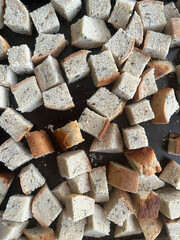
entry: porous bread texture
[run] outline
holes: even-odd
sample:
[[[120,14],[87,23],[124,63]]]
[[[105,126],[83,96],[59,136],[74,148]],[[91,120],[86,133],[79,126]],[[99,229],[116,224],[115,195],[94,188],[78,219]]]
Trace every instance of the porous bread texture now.
[[[0,86],[8,87],[9,88],[17,83],[17,77],[16,75],[11,69],[8,65],[1,65],[0,63]]]
[[[167,22],[168,23],[171,19],[172,18],[179,18],[180,16],[180,14],[174,2],[172,1],[170,2],[164,6],[164,11]]]
[[[180,17],[178,18],[171,18],[166,26],[165,31],[164,29],[164,33],[169,35],[173,38],[172,39],[171,43],[170,48],[179,47],[180,47]]]
[[[45,239],[50,240],[56,240],[55,235],[53,229],[49,228],[44,228],[40,226],[38,226],[36,227],[22,230],[26,237],[27,236],[29,240],[47,240]]]
[[[1,95],[0,100],[0,110],[5,110],[8,106],[9,108],[9,89],[2,86],[0,86],[0,97]]]
[[[0,206],[3,201],[9,189],[14,178],[14,174],[6,170],[4,170],[0,169]]]
[[[176,134],[170,133],[169,138],[168,148],[168,152],[169,154],[180,155],[180,135],[178,134]]]
[[[180,218],[173,220],[171,220],[164,216],[162,216],[163,218],[166,229],[167,235],[168,233],[169,239],[171,239],[178,240],[180,237]]]
[[[164,187],[165,183],[161,180],[154,174],[149,176],[141,175],[139,176],[138,183],[138,192],[142,192],[142,191],[146,192],[150,192],[159,188]]]
[[[61,203],[65,204],[65,200],[68,195],[72,193],[71,192],[70,188],[65,180],[64,182],[63,182],[55,187],[52,191],[53,193],[57,198],[58,199],[59,199]]]
[[[86,7],[86,12],[89,17],[92,17],[100,19],[107,20],[109,17],[110,12],[111,8],[111,1],[109,0],[87,0],[85,1]]]
[[[10,46],[6,40],[0,35],[0,59],[1,61],[6,59],[7,58],[7,54],[8,50],[10,47]]]
[[[1,30],[4,26],[4,18],[5,4],[5,0],[0,0],[0,28]]]
[[[83,194],[88,192],[92,189],[91,188],[89,180],[89,175],[88,173],[84,173],[80,175],[79,175],[74,178],[70,179],[67,180],[67,182],[72,193]]]

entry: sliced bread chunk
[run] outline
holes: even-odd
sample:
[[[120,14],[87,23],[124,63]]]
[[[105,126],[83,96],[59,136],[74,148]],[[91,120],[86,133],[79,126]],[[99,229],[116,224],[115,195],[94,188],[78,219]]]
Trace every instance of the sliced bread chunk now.
[[[89,174],[88,173],[84,173],[80,175],[79,175],[74,178],[70,179],[67,180],[67,182],[72,193],[83,194],[89,192],[91,189],[89,178]]]
[[[180,155],[180,134],[178,134],[170,133],[169,138],[168,149],[168,153],[171,154],[176,155]]]
[[[170,220],[170,219],[164,216],[163,217],[164,222],[166,229],[167,233],[169,237],[169,239],[174,240],[172,239],[177,240],[180,238],[180,218],[174,220]]]
[[[1,30],[4,26],[4,18],[5,4],[5,0],[0,0],[0,28]]]
[[[136,193],[138,188],[138,173],[134,171],[131,170],[131,169],[124,166],[119,163],[110,161],[108,164],[107,172],[108,184],[119,189],[129,192],[134,193]]]
[[[131,17],[134,7],[136,3],[136,1],[134,0],[117,0],[113,10],[111,14],[109,20],[108,18],[108,22],[112,24],[114,28],[118,29],[121,28],[125,29],[126,26],[128,22],[130,17]]]
[[[4,110],[8,107],[9,107],[10,102],[9,101],[9,89],[2,86],[0,86],[0,110]]]
[[[3,214],[3,220],[13,221],[20,222],[24,222],[30,218],[32,218],[31,206],[32,202],[33,196],[25,196],[21,194],[15,194],[17,195],[12,195],[9,199],[5,210]]]
[[[167,22],[168,23],[171,19],[172,18],[179,18],[180,16],[179,10],[177,8],[174,2],[172,1],[170,2],[164,6],[164,11]]]
[[[79,144],[80,143],[84,141],[84,139],[82,137],[80,129],[78,124],[77,121],[73,121],[67,124],[63,127],[54,131],[54,135],[58,143],[58,144],[63,151],[74,146]]]
[[[106,236],[110,234],[110,222],[107,218],[104,212],[102,207],[96,204],[95,203],[94,210],[94,214],[90,216],[87,218],[87,222],[85,228],[84,236],[88,237],[99,238]]]
[[[95,55],[91,55],[88,62],[91,72],[91,76],[95,86],[98,87],[104,86],[109,84],[115,81],[120,74],[116,65],[114,59],[110,50],[108,50],[101,53]]]
[[[33,200],[32,205],[32,212],[33,216],[40,224],[42,226],[46,228],[55,220],[62,210],[62,208],[61,204],[57,198],[55,197],[46,184],[41,188],[41,189],[36,195]]]
[[[44,228],[40,226],[37,226],[37,227],[26,229],[23,230],[24,235],[30,240],[56,240],[55,235],[53,229],[49,228]]]
[[[109,128],[105,136],[102,141],[99,141],[99,140],[95,138],[92,143],[90,147],[90,152],[94,152],[111,153],[119,153],[123,152],[123,143],[120,131],[117,124],[113,123],[112,123]]]
[[[91,52],[87,50],[81,50],[79,51],[74,53],[68,56],[61,61],[61,64],[63,68],[67,78],[68,82],[68,84],[70,84],[79,80],[82,79],[88,75],[90,71],[87,61],[87,55]]]
[[[25,136],[31,151],[33,158],[37,158],[54,152],[55,150],[52,142],[49,136],[44,130],[39,130],[41,131],[36,131],[27,133]]]
[[[76,47],[88,49],[95,48],[99,47],[106,43],[111,37],[111,36],[110,32],[105,23],[103,20],[89,17],[85,15],[75,23],[71,25],[71,44]]]
[[[9,88],[17,83],[17,77],[16,75],[11,69],[8,65],[0,65],[0,86],[8,87]]]
[[[59,56],[59,54],[63,51],[67,44],[67,40],[65,38],[64,34],[63,34],[57,33],[59,34],[41,34],[36,38],[35,49],[32,57],[32,61],[36,64],[38,64],[45,60],[49,55],[50,55],[55,58]]]
[[[39,170],[32,164],[27,165],[29,166],[24,167],[21,171],[19,176],[20,178],[20,183],[23,193],[27,195],[34,191],[36,189],[44,185],[45,181],[45,179],[41,174]]]
[[[10,28],[13,31],[17,33],[31,35],[32,33],[32,25],[29,13],[24,4],[19,0],[13,1],[15,0],[6,0],[6,5],[4,17],[4,24]]]
[[[89,172],[90,172],[91,168],[91,165],[87,156],[83,150],[78,150],[74,151],[71,151],[61,154],[57,156],[57,163],[59,170],[60,175],[69,179],[73,178],[84,173]]]
[[[139,176],[138,185],[138,192],[150,192],[159,188],[163,187],[166,184],[161,180],[154,174],[153,174],[149,176],[141,175]]]
[[[55,187],[52,191],[55,196],[56,196],[58,200],[64,204],[65,204],[65,200],[68,195],[71,194],[71,190],[66,181],[63,182]]]
[[[0,61],[4,60],[7,58],[7,54],[9,48],[10,50],[10,46],[6,40],[0,35]]]
[[[118,66],[120,67],[121,64],[126,61],[128,57],[129,57],[133,50],[135,41],[133,37],[132,37],[128,34],[121,28],[109,39],[109,41],[103,46],[102,50],[104,51],[106,50],[110,50]]]
[[[102,117],[94,112],[90,110],[87,108],[85,108],[85,109],[81,115],[78,122],[80,128],[84,131],[95,137],[99,140],[101,141],[105,136],[108,129],[110,125],[110,122],[108,118]]]
[[[152,121],[153,123],[160,124],[165,124],[169,123],[171,116],[179,109],[179,105],[176,99],[174,89],[172,88],[160,88],[157,93],[154,94],[151,100],[151,106],[155,115],[155,117]]]
[[[21,142],[16,143],[12,138],[11,138],[6,141],[0,146],[0,162],[3,162],[5,166],[9,169],[13,171],[14,170],[25,163],[29,161],[33,158],[29,151],[30,150],[27,150]]]
[[[143,29],[143,25],[142,21],[140,17],[135,10],[134,13],[131,18],[129,22],[129,23],[126,28],[126,32],[135,39],[135,42],[137,46],[141,45],[141,44],[143,41],[143,33],[144,33]]]
[[[168,23],[164,31],[166,35],[167,34],[169,35],[173,38],[172,39],[171,43],[170,48],[179,47],[180,47],[180,15],[179,18],[171,18]]]
[[[13,109],[12,108],[8,108],[1,114],[0,119],[0,127],[2,127],[15,141],[16,142],[20,141],[25,135],[26,133],[32,129],[33,125],[30,121],[26,120],[23,116]]]
[[[60,24],[55,12],[55,11],[51,3],[44,5],[41,7],[37,9],[30,13],[30,15],[38,33],[38,34],[42,33],[46,33],[50,34],[52,33],[56,33],[58,32],[60,28]]]
[[[178,85],[180,85],[180,65],[179,65],[177,66],[176,66],[175,70],[176,72]]]
[[[123,112],[124,107],[126,103],[126,102],[120,99],[114,94],[104,87],[102,87],[97,90],[97,91],[91,98],[87,100],[87,105],[99,114],[103,116],[108,118],[111,122],[114,119]]]
[[[14,174],[8,171],[0,169],[0,206],[3,201],[9,189],[14,178]]]
[[[111,1],[109,0],[87,0],[85,1],[86,5],[86,12],[89,17],[93,17],[99,19],[107,20],[109,17],[110,12],[111,8]]]

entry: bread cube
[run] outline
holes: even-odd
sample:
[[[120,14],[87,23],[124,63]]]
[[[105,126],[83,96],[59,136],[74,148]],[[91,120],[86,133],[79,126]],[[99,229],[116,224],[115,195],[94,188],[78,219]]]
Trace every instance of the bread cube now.
[[[91,165],[88,158],[83,150],[78,150],[74,151],[71,151],[61,154],[57,156],[57,163],[59,170],[60,175],[69,179],[75,178],[77,176],[87,172],[90,172],[91,168]]]
[[[131,17],[134,7],[136,3],[136,1],[134,0],[117,0],[115,4],[114,8],[111,14],[109,20],[108,18],[108,22],[112,24],[114,28],[118,29],[121,28],[125,29],[126,26],[128,22],[130,17]]]
[[[14,174],[8,171],[0,169],[0,194],[1,192],[0,197],[0,206],[3,201],[9,189],[14,178]]]
[[[61,129],[57,129],[54,131],[54,135],[58,143],[58,144],[63,151],[74,146],[79,144],[80,143],[84,141],[84,139],[82,137],[80,129],[78,125],[77,121],[73,121],[67,124],[63,127]]]
[[[121,98],[125,100],[129,100],[132,99],[135,93],[140,81],[140,78],[134,76],[126,72],[123,72],[115,83],[113,87],[112,92],[116,94],[119,98]]]
[[[5,0],[1,0],[0,3],[0,28],[1,30],[4,26],[4,18],[5,4]]]
[[[34,65],[31,59],[31,51],[27,45],[25,44],[23,44],[19,46],[14,46],[8,50],[8,60],[10,67],[12,70],[14,72],[21,75],[26,73],[29,74],[33,72]]]
[[[32,202],[32,213],[34,218],[38,221],[41,226],[46,228],[55,220],[62,210],[62,208],[61,204],[58,200],[50,190],[46,184],[45,184],[38,193],[37,193]]]
[[[71,44],[76,47],[88,49],[95,48],[99,47],[106,43],[111,37],[111,36],[110,32],[105,23],[103,20],[89,17],[85,15],[75,23],[71,25]]]
[[[117,124],[113,123],[112,123],[109,128],[105,136],[102,141],[99,141],[99,140],[95,138],[92,143],[90,147],[90,152],[94,152],[111,153],[118,153],[123,152],[123,143],[120,131]]]
[[[66,201],[66,216],[70,218],[75,222],[79,222],[78,221],[87,217],[94,214],[94,199],[89,197],[89,196],[77,194],[71,194],[67,196]]]
[[[80,175],[79,175],[74,178],[70,179],[67,180],[67,182],[72,193],[83,194],[88,192],[92,189],[91,188],[89,180],[89,176],[88,173],[84,173]]]
[[[179,18],[180,16],[180,14],[177,8],[176,7],[175,3],[172,1],[170,2],[164,6],[164,11],[167,22],[168,23],[171,19],[172,18]]]
[[[168,23],[164,31],[164,33],[169,35],[173,38],[172,39],[171,43],[170,48],[179,47],[180,47],[180,15],[179,18],[171,18]]]
[[[16,143],[12,138],[11,138],[6,141],[0,146],[0,162],[3,162],[5,166],[9,169],[13,171],[14,170],[25,163],[29,161],[33,158],[28,149],[27,150],[21,142]]]
[[[27,239],[33,240],[38,239],[36,240],[45,239],[52,240],[56,240],[55,235],[53,229],[49,228],[44,228],[40,226],[37,226],[37,227],[26,229],[23,230],[23,233],[29,238]]]
[[[176,66],[175,70],[176,72],[178,85],[180,85],[180,65],[179,65],[177,66]]]
[[[20,178],[20,183],[23,193],[27,195],[34,191],[36,189],[40,187],[45,184],[45,179],[41,174],[39,170],[32,164],[27,165],[29,166],[24,167],[21,171],[19,176]]]
[[[16,142],[20,141],[25,135],[26,133],[32,129],[33,125],[30,121],[26,120],[23,116],[13,109],[11,108],[6,108],[6,110],[1,114],[0,119],[0,127],[2,127],[15,141]]]
[[[121,28],[109,39],[109,40],[103,47],[102,49],[103,51],[108,50],[110,50],[115,60],[117,65],[120,67],[123,62],[125,62],[132,52],[132,49],[133,51],[135,41],[133,37],[132,37],[128,34]]]
[[[149,176],[141,175],[139,176],[138,185],[138,192],[150,192],[159,188],[163,187],[166,184],[161,180],[154,174]]]
[[[106,236],[110,234],[110,221],[107,219],[102,207],[96,204],[95,205],[94,210],[94,214],[88,217],[85,229],[84,236],[89,237],[93,237],[100,238]]]
[[[8,87],[9,88],[17,83],[17,77],[16,75],[11,69],[8,65],[0,65],[0,86]]]
[[[4,60],[7,58],[7,54],[9,48],[10,50],[10,46],[6,40],[0,35],[0,61]]]
[[[90,71],[87,61],[87,55],[91,52],[87,50],[81,50],[79,51],[74,53],[68,56],[61,61],[61,64],[63,68],[67,78],[68,82],[68,84],[70,84],[79,80],[82,79],[88,75]]]
[[[170,220],[170,219],[164,216],[163,217],[164,222],[166,229],[166,231],[169,237],[169,239],[173,239],[171,240],[175,239],[175,240],[180,238],[180,218],[174,220]]]
[[[110,200],[106,203],[104,205],[104,212],[107,218],[111,221],[120,226],[123,226],[124,221],[129,218],[129,217],[133,212],[133,206],[130,197],[128,193],[121,190],[115,188],[111,194],[110,196]]]
[[[160,1],[150,1],[146,0],[148,1],[143,1],[137,2],[136,7],[135,9],[140,16],[142,20],[145,32],[147,30],[150,30],[158,32],[162,32],[167,23],[164,11],[164,3]]]
[[[3,220],[6,220],[20,222],[24,222],[30,218],[32,218],[31,207],[33,196],[25,196],[21,194],[15,194],[17,195],[12,195],[9,199],[5,210],[3,214]]]
[[[62,0],[51,0],[51,2],[53,6],[59,15],[64,18],[70,22],[71,22],[73,18],[77,15],[77,13],[81,10],[82,4],[81,0],[68,0],[70,1]]]
[[[9,108],[9,89],[6,88],[2,86],[0,86],[0,110],[5,110],[8,106]]]
[[[122,130],[124,141],[124,142],[126,146],[129,150],[136,149],[148,146],[148,141],[144,128],[139,125],[136,125],[131,127],[123,129]]]
[[[27,133],[25,136],[31,151],[33,158],[37,158],[51,153],[55,152],[55,150],[52,142],[49,136],[44,130],[39,130],[41,131],[36,131]]]
[[[89,17],[93,17],[99,19],[107,20],[109,17],[110,12],[111,8],[111,1],[109,0],[86,0],[86,12]]]
[[[175,134],[171,133],[169,136],[168,152],[170,154],[176,155],[180,155],[180,136],[179,134]]]
[[[171,42],[171,37],[170,35],[166,35],[162,33],[151,31],[147,31],[144,42],[143,48],[142,50],[148,54],[153,58],[160,59],[160,60],[164,60],[166,57],[169,51],[169,49]]]
[[[52,191],[55,196],[56,196],[58,200],[64,204],[65,204],[65,200],[68,195],[71,194],[71,190],[66,181],[63,182],[55,187]]]
[[[30,13],[30,15],[38,33],[38,34],[42,33],[46,33],[50,34],[52,33],[56,33],[58,32],[60,28],[60,24],[55,12],[55,11],[52,4],[51,3],[44,5]]]

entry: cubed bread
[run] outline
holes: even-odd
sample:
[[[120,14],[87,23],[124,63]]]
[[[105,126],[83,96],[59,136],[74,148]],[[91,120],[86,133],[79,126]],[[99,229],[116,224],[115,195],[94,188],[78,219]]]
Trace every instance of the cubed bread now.
[[[171,18],[166,26],[165,31],[164,29],[164,33],[169,35],[173,38],[172,39],[171,43],[170,48],[179,47],[180,47],[180,15],[179,18]]]
[[[87,218],[87,222],[85,228],[84,236],[88,237],[99,238],[106,236],[110,234],[110,222],[107,218],[104,212],[102,207],[96,204],[95,203],[94,210],[94,214],[90,216]]]
[[[166,184],[161,180],[154,174],[152,175],[147,176],[143,175],[140,175],[138,181],[138,192],[142,192],[142,191],[146,192],[150,192],[159,188],[163,187]]]
[[[180,190],[180,165],[174,161],[172,159],[166,166],[163,171],[160,175],[159,178],[164,181],[170,184],[176,188],[176,189]]]
[[[52,190],[53,194],[57,197],[58,200],[64,204],[65,204],[65,200],[68,195],[71,194],[71,190],[66,181],[63,181],[62,183],[58,185]]]
[[[5,87],[1,86],[0,87],[0,110],[5,110],[8,106],[9,108],[9,89]]]
[[[50,55],[55,58],[59,56],[59,54],[63,51],[67,44],[67,40],[65,38],[64,34],[63,34],[57,33],[59,34],[41,34],[36,38],[35,49],[33,53],[32,60],[35,64],[38,64],[45,60],[49,55]]]
[[[121,28],[125,29],[126,26],[133,12],[134,7],[136,3],[136,1],[134,0],[117,0],[115,4],[114,8],[111,14],[109,20],[108,18],[108,22],[112,24],[113,27],[117,29]]]
[[[89,172],[90,172],[91,168],[91,165],[87,156],[83,150],[78,150],[74,151],[71,151],[61,154],[57,156],[57,163],[59,170],[60,175],[69,179],[73,178],[84,173]]]
[[[109,39],[109,41],[103,46],[102,50],[104,51],[106,50],[110,50],[118,66],[120,67],[121,64],[124,63],[131,54],[133,50],[135,41],[133,37],[132,37],[128,34],[121,28]]]
[[[45,181],[45,179],[37,168],[36,168],[32,163],[27,166],[23,168],[22,169],[19,176],[20,178],[20,183],[22,190],[24,194],[28,195],[36,189],[44,185]]]
[[[111,121],[116,118],[116,117],[122,113],[125,106],[126,102],[121,99],[118,98],[114,93],[110,92],[107,88],[101,86],[91,98],[87,100],[87,104],[88,106],[99,114],[103,116],[108,118]]]
[[[95,138],[92,143],[90,147],[90,152],[94,152],[111,153],[119,153],[123,152],[123,143],[121,134],[117,124],[113,123],[112,122],[105,136],[102,141],[99,141],[99,140]]]
[[[17,33],[22,34],[31,35],[32,33],[32,25],[29,13],[24,4],[19,0],[13,1],[15,0],[6,0],[6,5],[4,17],[4,24],[10,28],[13,31]]]
[[[20,141],[25,135],[26,133],[32,129],[33,125],[30,121],[26,120],[22,115],[13,109],[12,108],[8,108],[1,114],[0,119],[0,127],[2,127],[15,141],[16,142]]]
[[[99,19],[107,20],[109,17],[110,12],[111,8],[111,1],[109,0],[86,0],[85,2],[86,6],[86,10],[87,16],[92,17]]]
[[[17,83],[17,77],[16,75],[11,69],[8,65],[0,65],[0,85],[6,87],[8,87],[9,88]]]
[[[14,174],[13,173],[6,170],[4,170],[0,169],[0,206],[3,201],[9,189],[14,178]]]
[[[148,146],[148,140],[146,134],[145,129],[139,125],[136,125],[131,127],[123,129],[122,128],[123,137],[125,146],[130,150],[136,149]]]
[[[162,33],[151,31],[148,30],[146,33],[144,41],[143,48],[142,50],[152,57],[153,58],[161,60],[164,60],[166,57],[169,51],[170,46],[171,42],[171,37],[170,35],[166,35]]]
[[[33,158],[29,151],[30,150],[27,150],[21,142],[16,143],[11,137],[10,139],[6,140],[0,147],[0,162],[3,162],[5,166],[9,169],[13,171],[14,170],[25,163],[29,161]]]
[[[52,4],[51,3],[47,3],[49,4],[44,5],[41,7],[37,9],[30,13],[30,15],[38,33],[38,34],[43,33],[49,34],[53,33],[57,33],[58,32],[60,28],[60,24],[55,12],[55,11]]]
[[[110,32],[105,23],[104,20],[93,18],[89,17],[85,15],[75,23],[71,25],[71,44],[76,47],[88,49],[95,48],[99,47],[106,43],[111,37],[111,36]]]
[[[88,62],[91,71],[91,75],[93,82],[96,87],[99,87],[104,86],[110,84],[116,80],[120,74],[117,67],[112,54],[110,50],[108,50],[101,53],[95,55],[91,55]]]
[[[173,220],[168,219],[167,217],[163,216],[164,223],[166,228],[166,231],[168,235],[170,240],[178,240],[180,237],[180,218]]]
[[[172,1],[170,2],[164,6],[164,11],[167,22],[168,23],[171,19],[172,18],[179,18],[180,16],[179,10],[177,8],[174,2]]]
[[[172,88],[160,88],[157,93],[154,94],[151,100],[151,106],[153,110],[155,117],[152,121],[153,123],[158,124],[165,124],[169,123],[171,116],[179,109],[179,105],[176,99],[174,89]]]
[[[77,15],[77,13],[81,10],[82,4],[81,0],[68,0],[70,1],[62,0],[51,0],[51,2],[53,6],[59,15],[64,18],[70,22],[71,22],[73,18]]]
[[[47,240],[45,239],[50,240],[56,240],[55,235],[53,229],[49,228],[44,228],[40,226],[37,226],[37,227],[26,229],[23,230],[24,235],[30,240]]]
[[[88,173],[84,173],[80,175],[79,175],[74,178],[70,179],[67,180],[67,182],[72,193],[83,194],[89,192],[91,189],[89,178],[89,174]]]
[[[13,46],[12,48],[8,49],[8,60],[10,67],[12,70],[14,72],[21,75],[27,73],[29,74],[33,72],[34,65],[33,64],[31,58],[31,51],[29,47],[25,44],[24,44],[17,46]]]
[[[134,11],[134,13],[131,18],[127,26],[125,31],[131,36],[135,39],[135,42],[137,46],[141,45],[141,44],[143,41],[143,36],[144,32],[143,29],[143,24],[141,19],[139,15],[138,15],[136,11]]]
[[[134,171],[131,170],[131,169],[124,166],[119,163],[110,161],[108,164],[107,172],[108,184],[119,189],[129,192],[134,193],[136,193],[138,188],[138,173]]]
[[[68,56],[61,61],[61,64],[63,68],[67,78],[69,84],[73,83],[81,79],[82,79],[88,75],[90,71],[87,61],[87,55],[91,52],[87,50],[81,50],[79,51],[74,53]]]
[[[52,142],[49,136],[44,130],[39,130],[41,131],[36,131],[27,133],[25,136],[31,151],[33,158],[37,158],[51,153],[55,152],[55,150]]]
[[[160,1],[150,1],[146,0],[148,1],[141,1],[136,4],[136,8],[135,8],[137,12],[140,16],[142,20],[145,32],[147,30],[157,31],[158,32],[162,32],[167,23],[164,11],[164,3]]]
[[[66,216],[72,219],[74,222],[78,222],[78,221],[83,219],[89,216],[94,214],[94,207],[95,203],[94,199],[89,197],[89,196],[78,194],[71,194],[66,197],[66,204],[65,202],[66,208]]]
[[[176,155],[180,155],[180,135],[178,134],[170,133],[169,138],[168,149],[168,153],[171,154]]]
[[[118,78],[113,87],[112,92],[116,94],[119,98],[121,98],[125,100],[129,100],[132,99],[135,93],[140,81],[140,78],[136,77],[132,75],[127,72],[123,72]]]
[[[104,205],[104,212],[107,218],[111,221],[120,226],[123,226],[124,221],[129,218],[129,217],[133,212],[133,206],[130,197],[128,193],[121,190],[115,188],[111,194],[110,195],[110,200],[106,203]]]
[[[58,143],[58,144],[63,151],[74,146],[79,144],[80,143],[84,141],[83,137],[82,137],[80,129],[78,124],[77,121],[72,121],[64,126],[64,127],[57,129],[54,131],[54,135]]]
[[[60,202],[59,201],[50,190],[46,184],[41,188],[41,189],[35,196],[32,202],[32,213],[34,218],[38,221],[41,226],[46,228],[55,220],[62,210],[62,207]]]
[[[90,110],[87,108],[85,108],[85,109],[82,113],[79,119],[78,123],[80,128],[84,131],[88,133],[96,138],[101,141],[105,136],[108,129],[110,125],[110,122],[108,118],[102,117],[94,112]]]
[[[4,18],[5,4],[5,0],[1,0],[0,3],[0,28],[1,30],[4,26]]]
[[[175,70],[176,72],[178,85],[180,85],[180,65],[179,65],[177,66],[176,66]]]
[[[25,196],[21,194],[15,194],[17,195],[12,195],[9,199],[5,210],[3,214],[3,220],[13,221],[18,222],[24,222],[32,217],[31,207],[33,196]]]
[[[7,54],[9,48],[10,50],[10,46],[6,40],[0,35],[0,61],[4,60],[7,58]]]

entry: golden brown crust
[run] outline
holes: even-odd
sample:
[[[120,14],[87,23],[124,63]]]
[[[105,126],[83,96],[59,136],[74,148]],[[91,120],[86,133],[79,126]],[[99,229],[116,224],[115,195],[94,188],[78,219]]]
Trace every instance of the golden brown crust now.
[[[24,82],[31,81],[33,79],[35,79],[36,80],[34,76],[30,76],[32,77],[29,77],[21,81],[15,85],[11,86],[11,90],[13,93],[13,91],[17,89],[15,88],[17,88],[24,84]]]
[[[27,229],[23,230],[24,235],[29,239],[32,240],[56,240],[55,235],[53,229],[50,229],[49,227],[49,232],[48,232],[41,234],[35,236],[30,234],[25,230]]]
[[[129,193],[125,191],[121,190],[118,189],[121,200],[125,202],[129,207],[130,210],[133,214],[134,211],[133,204],[130,197]]]
[[[129,52],[126,57],[122,58],[120,59],[122,60],[118,60],[118,64],[116,65],[120,65],[126,61],[131,54],[134,48],[135,40],[133,37],[131,40],[132,45],[131,43],[131,48]]]
[[[3,60],[7,58],[7,52],[9,48],[11,48],[7,41],[0,35],[0,41],[1,45],[3,48],[3,55],[0,56],[0,60]]]
[[[137,2],[137,5],[142,5],[140,4],[148,3],[156,5],[163,5],[164,7],[164,3],[160,1],[154,1],[148,0],[150,1],[147,0],[143,1]]]
[[[171,18],[172,27],[173,35],[173,39],[180,39],[180,26],[179,28],[180,24],[180,18]]]
[[[4,183],[6,186],[7,187],[9,187],[14,178],[14,173],[1,169],[0,170],[0,178]]]
[[[104,78],[97,81],[96,79],[96,83],[94,80],[94,83],[96,87],[100,87],[108,85],[112,83],[119,77],[120,73],[118,72],[116,73],[115,73],[109,77]]]
[[[70,61],[70,60],[75,58],[76,56],[81,55],[85,55],[86,53],[86,55],[92,51],[86,50],[81,50],[79,51],[74,53],[68,56],[62,60],[61,61],[61,65],[63,65],[66,61]]]
[[[98,138],[100,141],[105,137],[106,133],[110,126],[110,122],[109,119],[107,119],[105,124],[103,128],[98,137]]]
[[[162,218],[163,218],[165,224],[168,225],[179,223],[180,225],[180,218],[172,220],[167,217],[166,216],[162,214]]]
[[[169,135],[169,138],[171,138],[175,140],[175,150],[174,154],[179,155],[180,155],[180,134],[176,134],[172,133]]]
[[[141,54],[143,54],[150,62],[151,56],[142,50],[138,48],[134,47],[133,51],[138,52]]]

